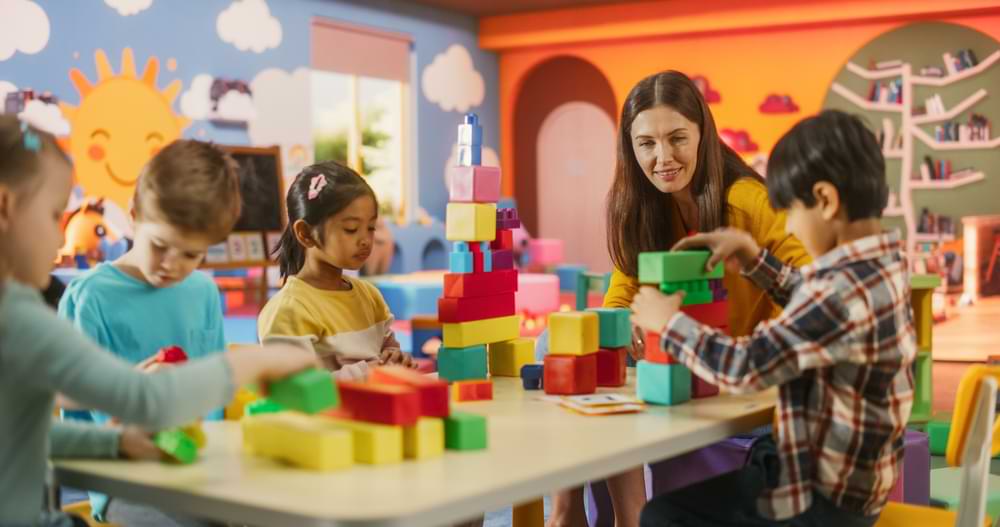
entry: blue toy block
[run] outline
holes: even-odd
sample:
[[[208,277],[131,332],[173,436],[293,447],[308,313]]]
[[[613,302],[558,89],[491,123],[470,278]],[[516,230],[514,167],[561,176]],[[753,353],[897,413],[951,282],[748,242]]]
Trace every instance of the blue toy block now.
[[[481,243],[481,251],[483,254],[483,262],[484,272],[492,272],[493,269],[492,264],[492,252],[490,248],[490,243],[485,241]]]
[[[659,405],[675,405],[691,400],[691,372],[687,367],[681,364],[663,364],[640,360],[637,365],[637,396],[647,403]]]
[[[479,123],[478,115],[474,113],[469,113],[464,116],[464,122],[458,126],[458,137],[457,144],[460,146],[466,145],[477,146],[482,146],[482,138],[483,130]]]
[[[481,165],[481,146],[475,145],[471,145],[467,146],[463,145],[458,147],[458,166],[476,166]]]
[[[443,284],[440,280],[433,282],[401,282],[385,279],[381,280],[376,279],[372,280],[382,295],[390,311],[397,320],[410,320],[416,315],[437,315],[437,299],[443,295]]]
[[[544,368],[543,364],[528,364],[523,366],[522,367],[520,373],[524,389],[529,390],[539,390],[543,388]]]
[[[414,358],[427,358],[427,355],[422,352],[422,348],[425,343],[432,338],[437,338],[442,339],[443,334],[441,328],[429,329],[431,328],[416,328],[411,331],[411,353]]]
[[[449,272],[454,273],[469,273],[473,272],[473,256],[465,242],[455,242],[450,256],[449,265]]]
[[[578,282],[587,268],[583,265],[566,264],[557,266],[556,265],[555,272],[559,279],[559,288],[561,292],[576,292],[576,287]]]
[[[601,348],[614,348],[630,346],[632,341],[632,328],[630,320],[630,310],[623,308],[590,308],[589,311],[593,311],[597,313],[599,318],[599,340]]]

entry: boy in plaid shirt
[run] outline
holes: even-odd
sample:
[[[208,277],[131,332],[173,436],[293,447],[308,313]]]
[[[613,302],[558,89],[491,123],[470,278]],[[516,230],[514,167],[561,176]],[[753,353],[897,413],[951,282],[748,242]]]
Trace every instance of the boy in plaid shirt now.
[[[678,312],[683,297],[646,287],[634,298],[632,322],[648,331],[662,332],[661,346],[698,375],[731,392],[750,392],[780,386],[774,437],[766,436],[755,443],[745,468],[654,499],[643,509],[641,525],[814,525],[865,526],[874,524],[898,477],[904,428],[912,406],[913,384],[911,365],[916,354],[907,266],[898,232],[884,233],[879,219],[887,201],[884,159],[877,140],[858,118],[834,110],[801,121],[777,143],[769,160],[768,193],[773,207],[788,210],[787,227],[814,257],[814,263],[797,270],[781,263],[742,231],[724,229],[683,239],[674,249],[706,247],[712,251],[709,268],[720,261],[739,266],[746,277],[768,292],[785,309],[778,318],[759,324],[752,335],[733,339]]]

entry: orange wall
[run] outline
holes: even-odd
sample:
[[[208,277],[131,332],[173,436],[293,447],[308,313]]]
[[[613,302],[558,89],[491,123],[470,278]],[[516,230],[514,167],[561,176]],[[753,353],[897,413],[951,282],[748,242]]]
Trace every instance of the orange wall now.
[[[554,56],[571,55],[591,62],[608,77],[619,109],[630,88],[644,76],[665,69],[676,69],[692,75],[705,75],[722,100],[710,106],[719,128],[746,129],[764,154],[799,118],[819,111],[831,82],[855,51],[882,33],[915,20],[937,20],[966,25],[1000,40],[1000,6],[981,1],[844,2],[775,0],[767,2],[711,2],[713,12],[699,7],[710,2],[684,3],[675,0],[534,14],[483,18],[480,27],[480,45],[500,52],[501,163],[509,177],[504,178],[504,195],[512,195],[515,182],[513,140],[513,109],[522,79],[536,65]],[[771,93],[791,95],[801,110],[794,114],[760,114],[757,106]],[[942,43],[942,52],[950,49],[949,43]]]

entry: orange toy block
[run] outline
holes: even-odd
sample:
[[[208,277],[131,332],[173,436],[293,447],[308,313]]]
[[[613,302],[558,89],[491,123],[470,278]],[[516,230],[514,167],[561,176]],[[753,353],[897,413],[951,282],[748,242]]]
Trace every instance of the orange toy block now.
[[[465,380],[455,382],[451,385],[452,395],[452,399],[457,402],[481,401],[493,399],[493,383],[489,380]]]
[[[673,356],[665,351],[661,347],[661,333],[647,332],[644,337],[644,359],[652,363],[667,364],[674,364],[678,362]]]

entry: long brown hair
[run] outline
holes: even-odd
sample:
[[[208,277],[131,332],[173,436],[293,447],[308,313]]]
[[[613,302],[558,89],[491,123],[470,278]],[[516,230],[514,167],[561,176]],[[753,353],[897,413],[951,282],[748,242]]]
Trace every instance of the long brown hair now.
[[[607,242],[612,261],[619,270],[630,276],[638,276],[637,261],[639,252],[666,250],[678,240],[671,239],[670,218],[671,196],[665,196],[649,182],[635,156],[632,144],[631,128],[636,115],[648,109],[663,105],[673,108],[698,127],[700,132],[696,169],[690,184],[691,193],[698,207],[698,230],[706,232],[727,224],[726,193],[733,183],[744,176],[762,180],[735,152],[720,140],[712,115],[698,88],[685,74],[670,70],[646,77],[634,86],[623,104],[619,127],[615,176],[607,201]]]

